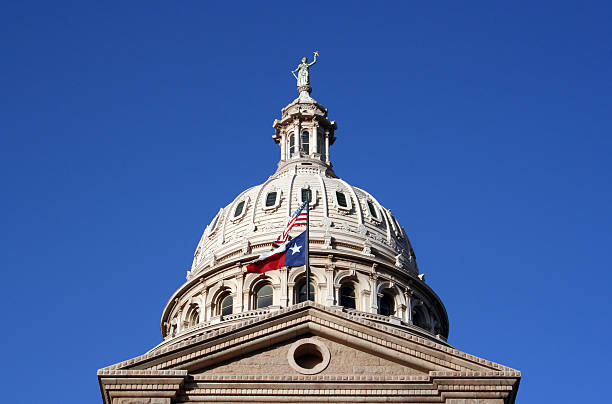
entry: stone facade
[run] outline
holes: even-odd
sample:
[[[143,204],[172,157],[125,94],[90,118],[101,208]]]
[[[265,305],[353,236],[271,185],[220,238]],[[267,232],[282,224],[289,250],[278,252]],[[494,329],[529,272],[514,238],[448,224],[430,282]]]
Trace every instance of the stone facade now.
[[[232,203],[221,209],[205,229],[197,247],[187,281],[172,295],[163,311],[161,322],[162,343],[145,354],[97,371],[104,404],[163,404],[193,402],[394,402],[473,404],[514,403],[521,372],[456,350],[448,344],[449,322],[443,303],[420,274],[409,238],[394,216],[370,194],[343,181],[333,172],[329,148],[335,141],[336,123],[328,119],[326,109],[310,97],[309,91],[302,91],[299,97],[282,110],[281,120],[274,120],[274,141],[280,145],[281,153],[277,172],[262,184],[245,190]],[[262,274],[246,273],[245,264],[269,249],[291,214],[310,194],[310,256],[312,301],[303,301],[307,285],[304,267],[284,268]]]

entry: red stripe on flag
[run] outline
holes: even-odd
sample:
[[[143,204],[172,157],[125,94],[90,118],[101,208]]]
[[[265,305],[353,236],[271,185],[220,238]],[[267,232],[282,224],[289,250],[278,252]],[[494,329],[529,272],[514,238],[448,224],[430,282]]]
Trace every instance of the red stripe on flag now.
[[[268,271],[279,269],[285,264],[285,260],[286,252],[282,251],[281,253],[275,254],[268,257],[262,260],[251,263],[247,265],[247,272],[254,273],[264,273]]]

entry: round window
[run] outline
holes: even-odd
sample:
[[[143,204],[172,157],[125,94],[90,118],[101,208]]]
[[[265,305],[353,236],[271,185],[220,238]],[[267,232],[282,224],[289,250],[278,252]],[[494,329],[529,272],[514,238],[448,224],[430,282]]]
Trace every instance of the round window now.
[[[331,355],[329,350],[325,344],[313,338],[306,338],[295,342],[291,346],[288,353],[288,360],[291,367],[299,373],[311,375],[322,372],[329,364]]]

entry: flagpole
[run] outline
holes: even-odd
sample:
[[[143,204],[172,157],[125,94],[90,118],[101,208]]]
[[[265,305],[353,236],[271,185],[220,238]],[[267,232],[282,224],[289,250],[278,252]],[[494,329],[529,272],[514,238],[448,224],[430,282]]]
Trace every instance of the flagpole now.
[[[306,300],[309,301],[311,300],[310,291],[310,277],[309,254],[309,206],[311,197],[310,193],[306,205],[306,214],[307,218],[306,229],[306,238],[305,245],[306,251],[305,263],[306,277]]]

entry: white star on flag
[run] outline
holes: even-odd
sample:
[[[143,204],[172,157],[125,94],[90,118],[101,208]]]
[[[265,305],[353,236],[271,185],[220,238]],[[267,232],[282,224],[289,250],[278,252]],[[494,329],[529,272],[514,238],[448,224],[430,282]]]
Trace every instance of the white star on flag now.
[[[296,245],[298,244],[293,244],[295,245],[289,248],[292,252],[292,256],[293,255],[300,252],[300,249],[303,247],[301,246]]]

